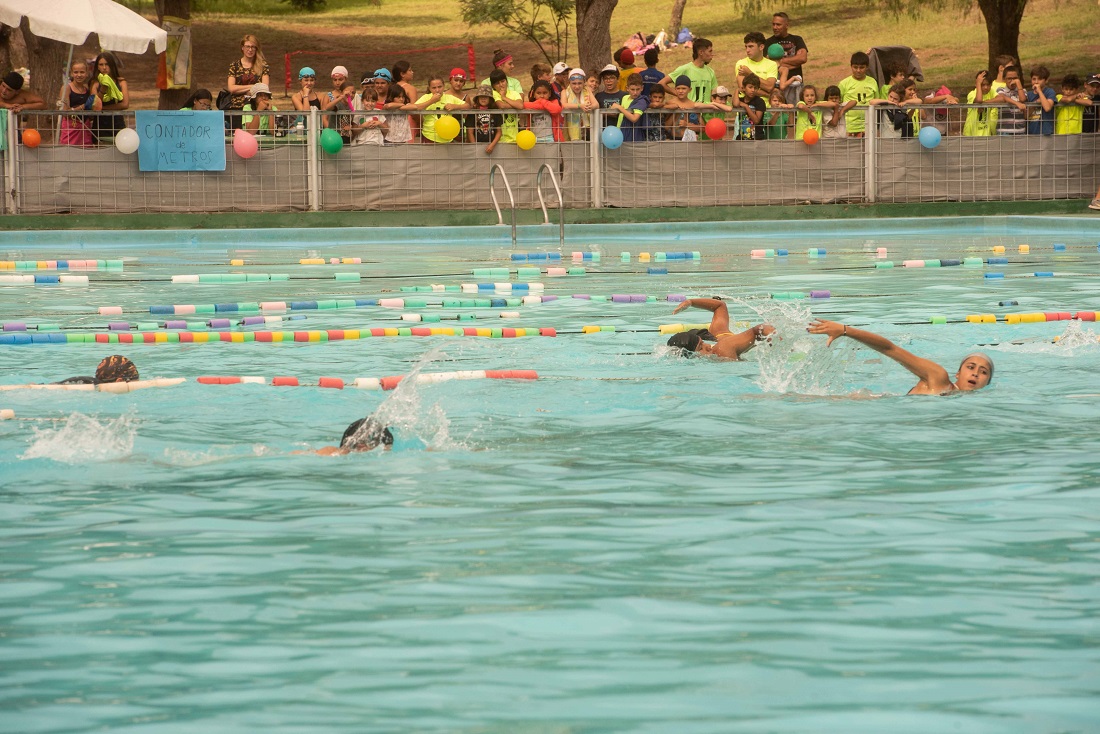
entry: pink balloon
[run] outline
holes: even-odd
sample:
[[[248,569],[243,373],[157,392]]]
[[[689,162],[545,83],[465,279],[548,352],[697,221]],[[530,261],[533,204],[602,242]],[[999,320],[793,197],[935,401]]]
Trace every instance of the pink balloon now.
[[[233,147],[236,154],[243,159],[249,159],[255,156],[258,151],[258,142],[255,136],[243,129],[238,129],[234,131]]]

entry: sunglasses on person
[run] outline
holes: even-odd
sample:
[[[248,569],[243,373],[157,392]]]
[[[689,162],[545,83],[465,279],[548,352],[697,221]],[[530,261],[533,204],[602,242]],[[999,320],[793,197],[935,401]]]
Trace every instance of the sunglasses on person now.
[[[317,76],[311,75],[300,76],[300,80],[315,80]]]
[[[467,77],[460,75],[456,75],[451,77],[452,80],[456,80],[465,81]]]

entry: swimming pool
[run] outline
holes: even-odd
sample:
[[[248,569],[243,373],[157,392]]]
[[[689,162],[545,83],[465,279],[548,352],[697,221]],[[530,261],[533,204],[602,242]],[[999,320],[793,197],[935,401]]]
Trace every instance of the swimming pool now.
[[[108,322],[159,322],[248,316],[249,311],[150,315],[149,306],[337,300],[337,307],[289,309],[281,321],[232,331],[360,331],[360,338],[321,342],[0,344],[3,383],[41,382],[89,372],[104,355],[124,352],[146,376],[189,377],[182,386],[128,393],[0,391],[19,419],[1,422],[3,728],[12,731],[383,731],[1079,731],[1096,729],[1097,503],[1100,493],[1096,325],[1085,321],[966,323],[966,316],[1100,311],[1096,220],[995,217],[987,220],[571,227],[562,261],[514,261],[507,236],[497,229],[0,234],[0,260],[124,259],[123,269],[85,270],[89,285],[0,285],[0,323],[56,324],[62,334],[101,333]],[[996,360],[996,377],[987,391],[941,399],[903,398],[914,379],[873,352],[799,332],[810,313],[874,329],[953,370],[962,356],[980,347]],[[737,365],[663,355],[660,324],[706,322],[704,311],[673,314],[669,294],[725,295],[737,320],[772,320],[783,338]],[[383,391],[271,386],[274,376],[356,378],[430,372],[535,369],[538,380],[453,380]],[[584,267],[584,275],[506,280],[537,283],[558,300],[523,303],[521,293],[399,290],[498,281],[474,268]],[[334,458],[290,453],[335,443],[351,420],[379,410],[397,430],[396,450]],[[553,328],[558,336],[362,336],[362,329],[387,328]],[[290,280],[173,285],[173,274],[287,274]],[[518,252],[557,252],[556,230],[525,227]],[[1006,257],[1008,264],[904,268],[904,260]],[[338,306],[384,297],[461,302],[451,307]],[[199,375],[263,376],[269,384],[202,385]],[[572,296],[652,295],[652,302],[612,302]],[[299,265],[313,257],[361,258],[361,264]],[[401,313],[477,318],[405,323]],[[656,252],[697,252],[700,258],[656,260]],[[573,265],[572,251],[601,254]],[[505,304],[461,305],[477,297]]]

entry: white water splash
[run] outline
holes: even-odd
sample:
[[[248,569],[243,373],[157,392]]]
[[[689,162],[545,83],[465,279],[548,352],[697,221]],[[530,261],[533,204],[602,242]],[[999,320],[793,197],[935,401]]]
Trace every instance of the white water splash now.
[[[1092,350],[1100,348],[1100,337],[1091,329],[1084,326],[1086,322],[1071,320],[1066,323],[1066,328],[1053,344],[1056,350],[1066,353],[1074,353],[1078,350]]]
[[[94,417],[74,412],[58,428],[35,428],[33,441],[21,458],[25,459],[44,458],[66,463],[115,460],[129,456],[132,452],[136,435],[137,419],[131,414],[125,414],[114,419],[98,420]]]
[[[402,444],[414,437],[431,450],[449,450],[465,448],[462,444],[452,439],[450,432],[450,421],[438,403],[424,408],[420,386],[415,378],[426,368],[436,362],[448,359],[448,355],[437,347],[423,354],[405,377],[378,407],[372,417],[381,424],[395,431],[397,444]]]
[[[837,342],[826,349],[826,337],[808,334],[806,330],[813,317],[808,303],[803,301],[784,301],[769,299],[734,299],[737,303],[755,312],[762,323],[769,323],[777,329],[771,338],[758,344],[748,356],[759,364],[758,386],[766,393],[788,393],[819,396],[846,394],[843,384],[844,368],[850,352]]]

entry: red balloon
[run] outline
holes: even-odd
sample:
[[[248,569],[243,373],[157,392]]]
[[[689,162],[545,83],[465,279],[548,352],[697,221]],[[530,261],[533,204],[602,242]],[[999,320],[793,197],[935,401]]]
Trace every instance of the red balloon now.
[[[705,132],[708,138],[712,140],[719,140],[725,137],[727,130],[726,122],[723,119],[715,118],[708,120],[705,126]]]
[[[803,136],[803,141],[808,145],[812,145],[816,144],[819,140],[819,136],[818,132],[814,129],[811,128],[804,131]]]

